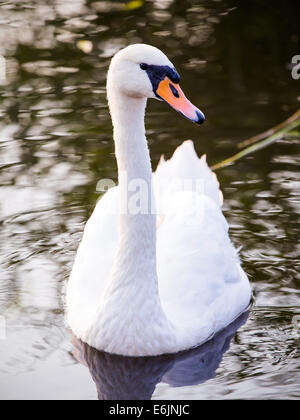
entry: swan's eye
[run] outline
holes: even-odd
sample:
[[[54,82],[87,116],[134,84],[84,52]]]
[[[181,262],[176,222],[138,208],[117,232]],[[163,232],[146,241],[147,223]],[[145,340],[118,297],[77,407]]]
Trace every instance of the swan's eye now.
[[[140,67],[142,70],[147,70],[148,66],[146,63],[142,63],[141,62]]]

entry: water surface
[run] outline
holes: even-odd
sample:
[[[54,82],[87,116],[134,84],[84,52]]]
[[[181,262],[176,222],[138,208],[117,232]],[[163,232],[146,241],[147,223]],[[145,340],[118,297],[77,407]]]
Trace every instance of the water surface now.
[[[133,3],[83,0],[62,1],[0,0],[0,53],[6,60],[6,80],[0,79],[0,333],[0,399],[95,399],[111,395],[98,385],[104,381],[105,373],[96,380],[99,393],[88,368],[77,360],[84,362],[64,323],[64,298],[65,286],[85,223],[99,197],[96,187],[98,180],[106,177],[116,181],[117,171],[105,90],[106,72],[112,55],[122,47],[134,42],[145,42],[161,48],[174,63],[182,78],[181,85],[187,95],[206,115],[206,123],[201,127],[191,124],[159,101],[149,101],[146,120],[148,138],[154,168],[163,152],[168,158],[183,139],[192,138],[199,155],[205,153],[211,165],[237,152],[237,143],[282,121],[298,109],[300,102],[300,81],[291,78],[291,58],[300,52],[299,14],[296,2],[187,0],[146,1],[135,9]],[[242,398],[298,398],[300,394],[299,329],[300,309],[299,274],[299,222],[300,160],[299,137],[294,135],[217,172],[225,200],[224,212],[230,224],[231,236],[236,246],[241,247],[241,257],[254,289],[255,303],[246,322],[214,352],[214,343],[198,351],[206,353],[205,362],[211,361],[209,373],[193,360],[189,374],[195,373],[195,379],[184,382],[169,369],[175,360],[150,363],[157,376],[147,376],[148,367],[139,367],[135,392],[143,375],[148,398],[161,399]],[[115,375],[118,362],[85,349],[88,358]],[[113,397],[118,398],[117,376]],[[133,369],[129,361],[126,369]]]

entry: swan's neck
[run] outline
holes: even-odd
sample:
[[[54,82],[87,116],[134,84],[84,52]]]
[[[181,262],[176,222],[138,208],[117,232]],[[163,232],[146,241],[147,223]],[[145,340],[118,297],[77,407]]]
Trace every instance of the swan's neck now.
[[[114,271],[114,277],[119,279],[123,287],[125,282],[139,282],[148,281],[157,289],[156,260],[156,219],[152,194],[152,171],[150,157],[145,132],[144,120],[146,104],[146,99],[129,97],[121,94],[114,96],[114,92],[109,93],[109,103],[114,129],[114,137],[119,179],[120,198],[120,218],[119,225],[120,231],[118,249]]]
[[[114,86],[108,83],[108,98],[114,129],[114,137],[118,164],[120,200],[119,240],[117,251],[112,268],[110,280],[107,285],[97,317],[89,333],[89,337],[96,337],[99,342],[98,347],[112,353],[141,356],[147,354],[160,354],[167,353],[170,346],[177,347],[177,337],[174,332],[174,327],[167,318],[162,307],[159,296],[156,266],[156,219],[155,212],[151,211],[152,204],[151,189],[152,172],[149,152],[145,136],[144,117],[146,100],[121,96],[114,91]],[[143,200],[144,194],[148,201],[140,206],[142,211],[138,212],[138,199]],[[142,196],[137,196],[136,185],[143,190]]]

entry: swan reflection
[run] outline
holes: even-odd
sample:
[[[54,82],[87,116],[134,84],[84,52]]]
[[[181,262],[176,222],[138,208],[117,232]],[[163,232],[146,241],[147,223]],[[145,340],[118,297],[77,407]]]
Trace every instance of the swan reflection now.
[[[200,384],[214,377],[224,354],[229,348],[231,340],[238,328],[247,321],[249,310],[224,329],[215,335],[212,339],[200,346],[191,350],[175,354],[152,357],[130,357],[110,354],[97,350],[74,338],[74,355],[76,359],[87,366],[96,385],[99,399],[104,400],[146,400],[151,398],[157,384],[163,382],[173,387],[187,386]]]

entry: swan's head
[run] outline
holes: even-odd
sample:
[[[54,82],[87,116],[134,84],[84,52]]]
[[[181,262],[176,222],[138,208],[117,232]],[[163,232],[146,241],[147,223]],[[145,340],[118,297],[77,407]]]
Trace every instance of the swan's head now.
[[[135,44],[127,47],[118,52],[113,58],[110,65],[107,82],[108,94],[112,90],[131,97],[138,98],[154,98],[165,101],[173,108],[187,118],[199,124],[203,123],[205,119],[204,114],[187,99],[184,94],[179,85],[180,77],[175,68],[163,52],[152,46],[144,44]]]

